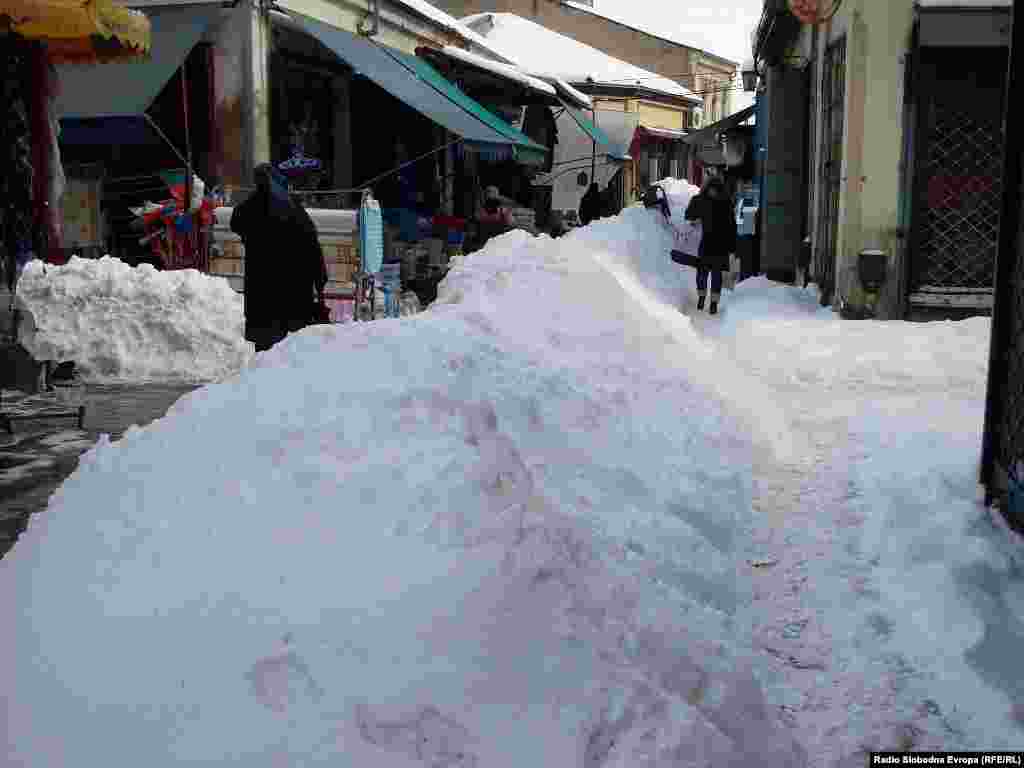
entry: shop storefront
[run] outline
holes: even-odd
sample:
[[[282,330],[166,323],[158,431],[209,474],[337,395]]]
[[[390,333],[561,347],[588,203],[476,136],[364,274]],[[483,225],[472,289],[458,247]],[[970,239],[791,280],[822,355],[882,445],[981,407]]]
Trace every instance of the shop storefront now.
[[[106,70],[134,64],[151,49],[151,26],[146,16],[101,0],[82,3],[63,0],[3,0],[0,4],[0,83],[5,116],[0,126],[0,144],[5,154],[0,177],[4,209],[0,234],[6,283],[13,291],[17,271],[31,258],[46,258],[61,251],[63,244],[62,202],[67,186],[58,138],[60,134],[58,95],[76,86],[67,74],[71,67],[81,70],[94,69],[91,65],[102,64]],[[78,190],[71,184],[75,203],[87,206],[94,201],[88,190]],[[85,224],[90,218],[88,212],[79,219]]]
[[[180,243],[160,243],[167,238],[147,239],[147,225],[136,211],[150,202],[173,201],[172,187],[185,186],[191,191],[193,178],[201,179],[206,190],[217,185],[216,166],[219,138],[213,110],[213,96],[216,61],[213,39],[221,19],[221,9],[208,5],[152,7],[147,13],[152,29],[153,51],[144,61],[113,63],[103,68],[70,66],[58,67],[63,87],[55,105],[61,122],[61,149],[67,162],[70,194],[65,200],[64,219],[73,236],[65,241],[61,257],[115,255],[132,264],[147,262],[162,268],[201,266],[201,253],[185,258]]]
[[[350,296],[361,262],[356,241],[356,217],[351,215],[367,188],[381,204],[386,222],[385,261],[405,264],[406,283],[433,282],[435,288],[449,253],[461,245],[465,224],[452,217],[458,185],[450,182],[469,173],[476,175],[483,164],[513,162],[537,166],[547,161],[547,150],[454,86],[424,60],[297,13],[274,15],[270,61],[270,142],[272,162],[290,178],[294,195],[306,205],[320,230],[329,272],[328,299],[339,302]],[[245,265],[240,243],[223,233],[222,254],[214,263],[214,273],[230,275],[238,282]],[[330,228],[330,243],[322,236]],[[429,284],[423,298],[430,299]]]

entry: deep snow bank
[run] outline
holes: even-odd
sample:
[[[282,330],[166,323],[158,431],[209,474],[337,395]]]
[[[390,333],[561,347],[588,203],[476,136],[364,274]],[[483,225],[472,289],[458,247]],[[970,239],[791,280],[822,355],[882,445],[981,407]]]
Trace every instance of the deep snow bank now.
[[[34,326],[28,325],[20,340],[37,360],[74,361],[83,377],[95,381],[206,381],[218,379],[240,370],[252,353],[252,345],[245,341],[242,299],[224,279],[206,276],[194,270],[158,271],[148,264],[135,268],[109,256],[96,260],[73,257],[67,265],[55,266],[30,261],[19,281],[17,294],[31,312]]]
[[[803,477],[789,477],[782,517],[786,547],[760,553],[776,559],[785,554],[801,564],[794,573],[773,567],[755,576],[763,585],[777,579],[778,592],[791,592],[794,579],[814,586],[803,614],[780,608],[757,641],[773,652],[822,669],[817,681],[802,689],[793,684],[801,672],[769,682],[770,698],[797,713],[802,740],[821,765],[861,765],[864,749],[891,749],[909,741],[915,749],[1014,749],[1024,743],[1024,677],[1016,651],[1024,640],[1024,567],[1019,538],[998,525],[997,513],[984,509],[977,481],[991,322],[988,318],[926,323],[844,321],[819,304],[816,292],[755,279],[747,280],[726,296],[727,309],[718,322],[701,329],[721,354],[731,356],[761,388],[762,400],[788,401],[791,425],[813,437]]]
[[[797,766],[805,758],[776,720],[743,660],[731,652],[734,613],[746,595],[736,579],[738,529],[750,516],[749,444],[712,389],[691,381],[691,354],[601,264],[627,260],[636,247],[659,248],[666,236],[649,212],[636,209],[559,241],[510,232],[454,269],[441,287],[439,305],[414,318],[304,330],[257,358],[237,376],[184,396],[162,420],[92,450],[0,565],[0,611],[19,618],[0,639],[0,689],[5,690],[3,765],[242,763],[248,765],[427,766]]]

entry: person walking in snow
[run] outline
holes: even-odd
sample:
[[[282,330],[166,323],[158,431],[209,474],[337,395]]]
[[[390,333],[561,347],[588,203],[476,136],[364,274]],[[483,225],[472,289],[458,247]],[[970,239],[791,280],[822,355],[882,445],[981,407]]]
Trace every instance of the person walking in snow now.
[[[699,221],[702,226],[702,236],[698,253],[700,264],[697,269],[698,310],[703,310],[708,291],[709,277],[711,284],[710,314],[717,314],[723,282],[723,272],[729,269],[730,255],[736,250],[737,230],[733,208],[724,182],[715,176],[706,181],[702,190],[692,198],[685,213],[687,221]]]
[[[255,344],[257,352],[269,349],[288,334],[302,329],[314,321],[317,307],[323,305],[323,293],[327,280],[327,270],[315,225],[304,208],[291,200],[283,174],[266,162],[255,169],[256,191],[235,209],[230,220],[230,229],[241,237],[245,250],[244,289],[245,307],[245,338]],[[314,302],[314,291],[318,294],[319,304]]]
[[[602,197],[597,183],[591,183],[587,191],[582,198],[578,211],[579,220],[584,227],[601,216],[602,210]]]

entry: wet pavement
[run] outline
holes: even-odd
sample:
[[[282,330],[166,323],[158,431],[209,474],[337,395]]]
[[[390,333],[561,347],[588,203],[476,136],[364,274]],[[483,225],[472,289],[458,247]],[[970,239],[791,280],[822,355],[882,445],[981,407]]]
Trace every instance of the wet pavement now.
[[[80,456],[105,432],[115,441],[132,425],[144,426],[163,416],[171,405],[184,394],[195,389],[195,385],[87,385],[75,384],[58,387],[52,392],[29,396],[18,392],[4,391],[0,411],[9,415],[48,415],[43,420],[13,420],[13,435],[0,426],[0,558],[7,552],[24,529],[31,515],[45,509],[50,496],[77,467]],[[82,427],[78,427],[77,410],[80,405],[86,406]],[[53,417],[55,413],[72,413],[70,417]]]

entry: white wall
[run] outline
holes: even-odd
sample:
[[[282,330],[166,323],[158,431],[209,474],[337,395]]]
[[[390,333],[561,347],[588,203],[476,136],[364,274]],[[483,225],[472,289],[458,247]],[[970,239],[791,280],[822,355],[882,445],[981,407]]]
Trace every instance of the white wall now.
[[[558,142],[555,149],[553,170],[549,177],[540,177],[535,181],[539,185],[552,184],[552,210],[577,210],[590,182],[593,143],[567,112],[557,118]],[[628,146],[636,129],[638,115],[634,113],[615,112],[598,110],[596,120],[599,127],[609,135],[618,152],[628,151]],[[603,189],[621,166],[621,163],[609,160],[606,150],[599,145],[595,180]],[[582,171],[588,175],[588,185],[580,187],[577,182],[577,174]]]

